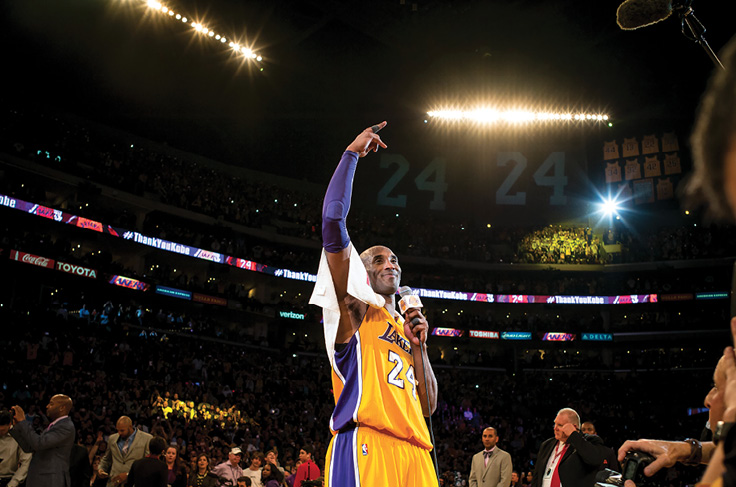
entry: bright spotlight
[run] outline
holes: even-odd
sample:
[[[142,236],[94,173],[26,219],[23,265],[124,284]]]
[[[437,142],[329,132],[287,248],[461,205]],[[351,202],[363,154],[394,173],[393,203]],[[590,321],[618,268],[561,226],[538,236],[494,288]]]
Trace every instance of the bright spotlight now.
[[[606,216],[611,216],[617,213],[620,208],[619,202],[612,198],[605,198],[600,205],[601,211],[603,211]]]

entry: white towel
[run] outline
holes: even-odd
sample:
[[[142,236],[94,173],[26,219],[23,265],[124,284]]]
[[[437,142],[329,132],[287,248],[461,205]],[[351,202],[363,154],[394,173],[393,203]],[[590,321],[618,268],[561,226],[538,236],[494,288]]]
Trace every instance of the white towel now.
[[[334,352],[336,335],[340,319],[340,311],[333,280],[327,260],[326,252],[323,248],[314,289],[308,303],[323,307],[323,316],[325,343],[329,359],[334,368]],[[384,297],[375,293],[370,285],[368,275],[358,253],[350,243],[350,255],[347,290],[348,294],[373,307],[379,308],[385,305]]]

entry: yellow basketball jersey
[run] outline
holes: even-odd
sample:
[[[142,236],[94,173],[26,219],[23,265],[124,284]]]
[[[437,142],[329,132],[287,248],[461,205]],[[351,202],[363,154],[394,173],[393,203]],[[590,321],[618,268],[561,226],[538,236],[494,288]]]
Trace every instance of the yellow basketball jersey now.
[[[426,423],[421,410],[411,346],[403,331],[403,324],[398,323],[384,307],[378,308],[369,306],[361,326],[344,349],[335,352],[332,382],[336,406],[330,421],[330,427],[333,433],[356,424],[369,427],[427,449],[432,448]]]

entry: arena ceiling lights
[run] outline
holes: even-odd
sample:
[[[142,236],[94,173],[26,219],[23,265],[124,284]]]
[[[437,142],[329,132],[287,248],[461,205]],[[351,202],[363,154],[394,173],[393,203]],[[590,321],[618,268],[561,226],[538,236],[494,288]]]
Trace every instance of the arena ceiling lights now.
[[[245,45],[241,42],[230,40],[226,36],[211,29],[203,23],[190,18],[162,3],[156,0],[137,0],[142,4],[151,12],[163,16],[190,26],[194,34],[228,46],[232,51],[240,56],[242,60],[246,61],[261,62],[264,58],[252,48]]]
[[[609,123],[609,118],[608,114],[594,113],[568,112],[536,111],[514,108],[509,109],[494,107],[478,107],[466,110],[454,108],[444,108],[428,111],[427,115],[431,118],[446,123],[468,123],[476,125],[515,124],[547,123]]]

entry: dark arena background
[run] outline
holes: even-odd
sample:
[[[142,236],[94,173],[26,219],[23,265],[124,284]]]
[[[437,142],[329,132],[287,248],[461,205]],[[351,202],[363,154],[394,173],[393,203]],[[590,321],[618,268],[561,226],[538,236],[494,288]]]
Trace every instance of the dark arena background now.
[[[203,451],[220,464],[234,445],[251,454],[278,448],[281,466],[292,467],[303,445],[314,444],[317,464],[323,469],[333,402],[319,308],[307,305],[319,263],[322,197],[343,150],[364,127],[388,120],[381,136],[389,148],[360,160],[348,228],[356,249],[383,242],[399,256],[405,283],[420,293],[432,331],[427,347],[439,384],[439,408],[432,418],[442,485],[466,486],[472,455],[481,450],[481,429],[494,426],[517,471],[529,472],[560,408],[573,407],[614,450],[629,438],[699,438],[709,416],[702,402],[711,385],[714,367],[730,340],[728,327],[736,228],[712,222],[681,196],[692,169],[689,138],[698,102],[714,66],[701,47],[682,35],[678,16],[631,32],[616,26],[617,1],[508,2],[415,0],[254,2],[182,0],[161,3],[132,0],[23,0],[0,5],[4,87],[0,93],[0,292],[1,408],[19,404],[44,428],[43,408],[51,395],[64,392],[75,400],[72,418],[93,463],[121,415],[175,443],[186,463]],[[735,32],[720,4],[695,1],[694,6],[716,53]],[[456,115],[480,106],[558,115],[497,120],[486,113],[473,119]],[[694,484],[703,468],[676,466],[656,480],[662,487]]]

